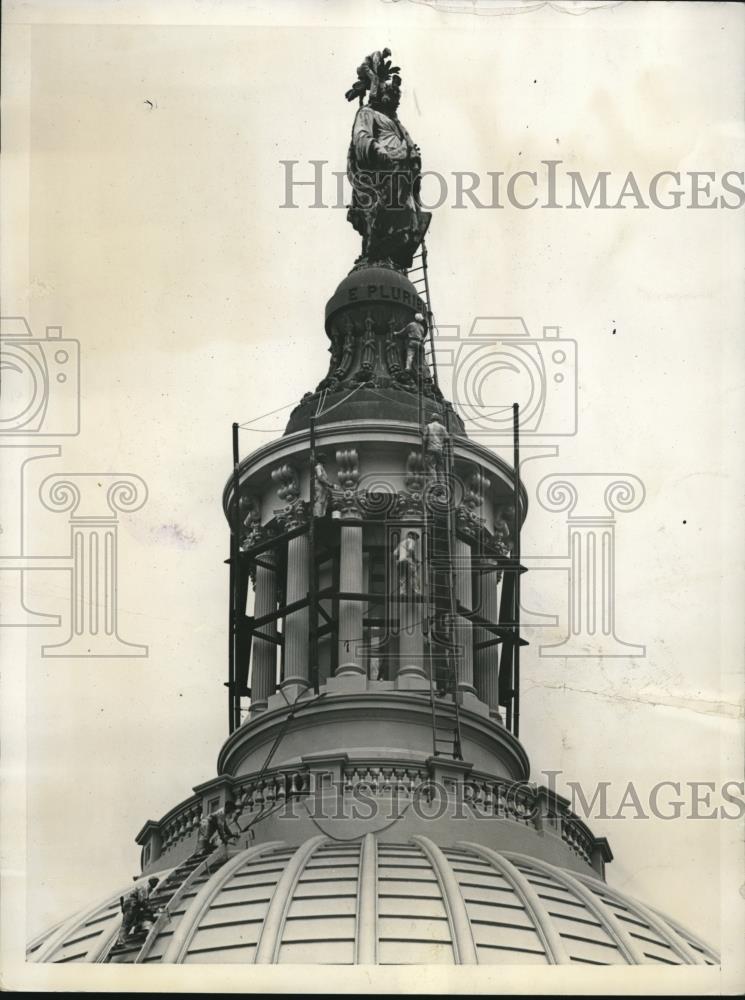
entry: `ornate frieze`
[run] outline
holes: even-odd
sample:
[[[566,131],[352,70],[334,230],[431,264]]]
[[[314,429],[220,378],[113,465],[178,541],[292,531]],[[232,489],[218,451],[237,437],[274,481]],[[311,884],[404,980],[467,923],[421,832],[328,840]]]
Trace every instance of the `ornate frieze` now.
[[[344,319],[343,328],[343,345],[341,358],[339,364],[334,373],[335,379],[342,380],[347,376],[351,367],[354,354],[355,340],[355,331],[354,324],[348,312]]]
[[[358,452],[354,449],[345,449],[336,451],[338,488],[333,493],[332,508],[341,518],[360,518],[362,514],[362,507],[359,492],[360,469]]]
[[[485,492],[489,487],[490,481],[477,470],[469,476],[464,485],[464,496],[462,501],[456,509],[456,520],[459,531],[472,539],[480,538],[487,527],[485,520],[478,512],[483,502]]]
[[[424,461],[421,452],[417,451],[411,451],[407,457],[406,465],[405,486],[408,491],[414,493],[421,494],[424,487],[425,477]]]
[[[242,553],[259,544],[262,539],[261,512],[258,499],[254,496],[245,493],[240,496],[239,507],[241,526],[239,548]]]
[[[396,319],[392,316],[388,322],[388,329],[385,342],[385,358],[387,367],[389,372],[394,379],[398,379],[403,370],[399,339],[397,338],[396,323]]]
[[[293,467],[288,464],[284,464],[272,471],[271,476],[272,480],[277,484],[277,495],[279,499],[291,503],[299,497],[300,491],[299,482],[297,474]]]
[[[404,484],[405,488],[398,493],[392,506],[391,512],[395,517],[420,519],[423,515],[423,492],[425,484],[425,477],[423,459],[420,451],[411,451],[407,457]]]
[[[308,517],[308,503],[299,499],[297,499],[292,502],[287,504],[282,508],[274,511],[275,517],[282,531],[287,532],[292,531],[307,523]]]
[[[364,323],[364,331],[360,359],[360,369],[356,376],[359,381],[366,381],[371,377],[376,366],[375,364],[377,357],[377,348],[375,332],[375,325],[371,314],[368,310]]]
[[[294,468],[288,464],[284,464],[272,472],[272,479],[277,485],[277,495],[279,499],[285,501],[284,507],[274,511],[275,517],[282,531],[290,531],[299,527],[307,521],[308,512],[306,503],[300,499],[300,489],[298,477]]]
[[[511,554],[512,548],[512,541],[511,537],[512,527],[514,523],[514,508],[509,506],[497,512],[494,525],[493,548],[502,556],[507,557]]]

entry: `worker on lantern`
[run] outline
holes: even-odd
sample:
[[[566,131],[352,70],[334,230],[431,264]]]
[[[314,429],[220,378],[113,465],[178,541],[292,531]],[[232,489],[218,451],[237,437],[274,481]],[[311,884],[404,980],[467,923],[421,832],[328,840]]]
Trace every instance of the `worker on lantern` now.
[[[409,531],[396,548],[397,567],[398,571],[399,592],[401,596],[419,595],[421,592],[419,576],[418,535],[415,531]]]
[[[430,419],[429,423],[425,426],[423,443],[425,466],[428,472],[438,478],[444,473],[444,455],[449,436],[438,415],[434,413]]]

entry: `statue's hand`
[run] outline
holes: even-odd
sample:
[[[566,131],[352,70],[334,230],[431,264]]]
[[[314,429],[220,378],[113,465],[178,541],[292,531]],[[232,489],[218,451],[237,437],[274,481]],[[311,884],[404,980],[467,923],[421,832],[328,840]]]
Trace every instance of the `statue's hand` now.
[[[378,142],[374,142],[373,147],[374,159],[379,163],[385,166],[391,165],[392,159],[387,150]]]

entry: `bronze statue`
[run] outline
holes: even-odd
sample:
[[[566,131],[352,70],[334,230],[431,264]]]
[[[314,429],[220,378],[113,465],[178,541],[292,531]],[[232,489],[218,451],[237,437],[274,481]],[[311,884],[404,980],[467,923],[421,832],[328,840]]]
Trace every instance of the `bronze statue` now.
[[[430,223],[431,213],[423,211],[420,204],[421,158],[419,150],[396,115],[401,95],[401,78],[390,63],[388,48],[370,54],[357,69],[358,79],[345,96],[350,101],[359,98],[360,106],[355,117],[347,165],[347,174],[353,189],[352,202],[348,212],[348,220],[362,237],[362,251],[358,263],[374,263],[389,262],[400,268],[408,269]],[[364,95],[369,92],[368,103],[364,104]]]

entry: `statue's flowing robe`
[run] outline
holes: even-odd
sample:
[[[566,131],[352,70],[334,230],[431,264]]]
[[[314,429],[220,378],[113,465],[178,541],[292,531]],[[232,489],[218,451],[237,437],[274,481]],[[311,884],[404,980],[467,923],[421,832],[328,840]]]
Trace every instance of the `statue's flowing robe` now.
[[[419,154],[409,134],[400,121],[366,105],[358,110],[355,119],[348,159],[348,176],[353,189],[352,202],[348,215],[349,221],[363,237],[363,255],[369,259],[389,257],[402,266],[409,266],[412,256],[420,243],[430,215],[421,211],[417,199],[420,168]]]

